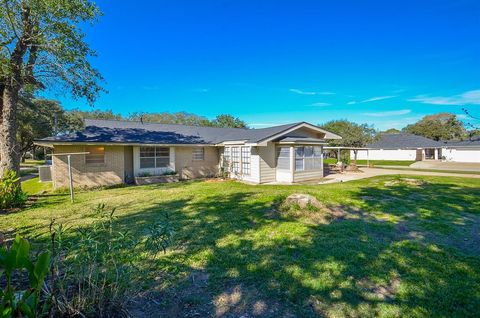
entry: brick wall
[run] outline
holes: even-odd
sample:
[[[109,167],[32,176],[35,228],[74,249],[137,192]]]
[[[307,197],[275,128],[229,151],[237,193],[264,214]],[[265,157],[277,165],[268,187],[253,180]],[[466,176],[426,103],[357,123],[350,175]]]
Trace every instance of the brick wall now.
[[[119,184],[124,182],[124,171],[125,167],[124,160],[124,146],[105,146],[105,164],[86,164],[85,159],[85,155],[72,155],[71,158],[73,182],[75,187],[92,187],[97,186]],[[53,156],[53,168],[52,177],[55,188],[65,187],[69,187],[67,156]],[[86,152],[85,146],[54,146],[54,154],[63,153],[71,153]]]
[[[192,152],[194,147],[175,147],[175,168],[179,175],[181,179],[190,179],[214,176],[218,173],[219,161],[219,153],[217,148],[213,147],[204,147],[205,151],[204,161],[194,161]]]

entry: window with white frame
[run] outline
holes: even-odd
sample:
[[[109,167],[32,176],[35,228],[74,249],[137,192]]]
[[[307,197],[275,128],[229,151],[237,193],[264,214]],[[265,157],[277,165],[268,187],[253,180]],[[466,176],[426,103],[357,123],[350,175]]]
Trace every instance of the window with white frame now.
[[[193,158],[193,161],[204,161],[204,156],[205,154],[203,146],[198,148],[193,148],[192,154]]]
[[[150,146],[152,147],[140,147],[140,169],[159,168],[169,167],[170,157],[170,151],[168,147],[156,147]]]
[[[241,148],[242,168],[242,174],[245,175],[250,175],[251,171],[250,167],[251,157],[251,148],[246,146],[242,147]]]
[[[87,153],[85,156],[85,162],[87,165],[94,164],[104,164],[105,162],[105,149],[104,147],[92,146],[88,146],[84,149]]]
[[[290,147],[278,147],[277,150],[277,169],[282,170],[290,170]]]
[[[295,170],[297,171],[316,170],[321,169],[322,155],[321,147],[315,146],[296,146],[295,149]]]
[[[230,169],[230,157],[231,151],[230,147],[226,147],[224,148],[223,159],[223,166],[226,172],[227,171]]]
[[[240,173],[240,147],[231,147],[231,169],[233,173]]]

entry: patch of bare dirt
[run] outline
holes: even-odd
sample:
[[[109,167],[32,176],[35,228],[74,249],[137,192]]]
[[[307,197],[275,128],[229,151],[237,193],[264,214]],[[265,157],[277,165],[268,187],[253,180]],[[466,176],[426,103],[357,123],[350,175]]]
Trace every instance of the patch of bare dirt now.
[[[395,227],[395,234],[398,239],[407,239],[425,243],[434,244],[456,249],[463,253],[471,255],[480,256],[480,216],[465,213],[459,216],[460,220],[456,220],[458,224],[452,222],[450,226],[452,230],[451,233],[444,233],[432,230],[425,230],[422,226],[417,223],[415,218],[411,217],[402,222],[398,223]]]
[[[369,298],[373,298],[378,300],[385,301],[391,300],[394,298],[397,291],[400,285],[401,280],[397,277],[393,277],[387,285],[377,284],[372,281],[368,278],[364,278],[356,282],[356,287],[364,292],[365,297]]]
[[[426,182],[425,181],[420,179],[406,178],[399,178],[401,179],[385,181],[384,184],[384,186],[389,187],[399,185],[418,186],[422,186],[426,184]]]
[[[201,271],[196,271],[191,274],[185,282],[180,283],[176,289],[165,291],[153,291],[140,295],[135,299],[131,303],[127,309],[130,316],[135,318],[158,317],[212,317],[233,318],[241,317],[245,318],[262,317],[272,318],[277,317],[288,318],[292,318],[296,317],[286,306],[277,301],[264,296],[253,286],[247,286],[240,284],[227,284],[222,291],[216,293],[208,288],[208,283],[209,277],[208,273]]]
[[[288,197],[282,202],[275,202],[270,209],[266,212],[266,216],[270,218],[285,217],[295,218],[306,222],[316,224],[328,224],[335,220],[353,219],[357,219],[361,216],[366,217],[361,210],[353,206],[339,205],[326,205],[320,202],[313,196],[305,194],[293,194]]]

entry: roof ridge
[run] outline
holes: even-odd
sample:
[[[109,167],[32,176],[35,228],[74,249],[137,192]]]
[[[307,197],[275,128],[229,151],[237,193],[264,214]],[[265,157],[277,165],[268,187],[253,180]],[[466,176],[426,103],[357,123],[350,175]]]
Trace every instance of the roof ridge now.
[[[277,127],[288,126],[295,126],[306,122],[305,121],[288,124],[279,125],[261,128],[248,128],[226,127],[205,126],[197,125],[191,125],[172,123],[147,122],[134,120],[127,120],[123,119],[119,120],[113,119],[100,119],[84,118],[84,122],[88,120],[89,121],[104,121],[113,122],[132,123],[136,123],[144,125],[168,125],[172,126],[195,127],[205,128],[220,129],[232,129],[248,131],[256,131],[273,128]]]

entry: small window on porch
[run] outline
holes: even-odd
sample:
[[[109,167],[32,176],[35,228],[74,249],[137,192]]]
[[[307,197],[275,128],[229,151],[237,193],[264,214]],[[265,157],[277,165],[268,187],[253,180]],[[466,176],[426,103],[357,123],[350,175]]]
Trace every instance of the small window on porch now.
[[[85,162],[87,165],[94,164],[92,165],[99,164],[104,164],[105,162],[105,149],[104,147],[92,146],[86,146],[85,151],[89,153],[85,155]]]
[[[194,161],[204,161],[204,156],[205,154],[203,146],[198,148],[193,148],[192,152],[193,160]]]
[[[251,157],[251,148],[246,146],[242,147],[241,148],[242,168],[242,174],[247,176],[250,175],[251,171],[250,167]]]
[[[232,172],[236,173],[240,173],[240,147],[233,147],[231,148]]]

